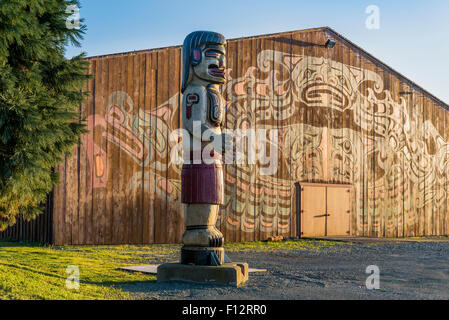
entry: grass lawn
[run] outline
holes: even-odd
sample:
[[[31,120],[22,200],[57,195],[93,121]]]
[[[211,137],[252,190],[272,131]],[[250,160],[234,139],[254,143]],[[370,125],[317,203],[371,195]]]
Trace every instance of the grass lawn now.
[[[116,269],[121,266],[132,265],[155,264],[177,260],[181,245],[162,245],[132,246],[128,245],[112,246],[43,246],[26,243],[0,241],[0,300],[11,299],[130,299],[129,294],[115,287],[120,284],[145,281],[152,282],[156,281],[156,275],[129,272]],[[229,251],[263,251],[296,249],[297,250],[314,250],[339,244],[335,242],[304,240],[291,240],[293,241],[266,242],[227,243],[225,247]],[[80,273],[80,289],[66,289],[66,279],[70,274],[65,272],[68,266],[78,266]]]

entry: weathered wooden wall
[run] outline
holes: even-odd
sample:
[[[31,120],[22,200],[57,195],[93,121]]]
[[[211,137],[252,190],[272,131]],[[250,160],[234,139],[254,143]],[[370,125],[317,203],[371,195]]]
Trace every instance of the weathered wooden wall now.
[[[54,242],[53,235],[53,223],[52,214],[53,210],[52,206],[53,200],[53,194],[51,193],[47,196],[47,200],[45,204],[45,211],[34,220],[27,221],[19,217],[17,220],[16,224],[0,233],[0,239],[6,240],[25,241],[39,243],[50,244]]]
[[[277,171],[269,175],[261,175],[262,163],[225,166],[225,204],[222,208],[218,224],[227,241],[247,241],[265,239],[271,235],[297,236],[295,183],[300,181],[353,184],[352,230],[354,235],[387,236],[447,235],[449,224],[447,188],[448,123],[449,117],[446,105],[367,54],[328,28],[301,31],[232,40],[227,43],[227,85],[222,91],[227,102],[226,127],[230,129],[266,129],[268,134],[277,130],[278,138],[270,144],[277,146]],[[82,116],[87,118],[90,132],[74,150],[73,155],[60,164],[61,182],[54,192],[54,239],[57,244],[179,243],[184,229],[182,206],[180,202],[180,164],[173,163],[172,151],[179,140],[172,132],[181,127],[180,100],[181,46],[91,58],[91,71],[96,77],[85,88],[93,94],[81,109]],[[324,44],[329,36],[338,41],[333,49],[325,48]]]

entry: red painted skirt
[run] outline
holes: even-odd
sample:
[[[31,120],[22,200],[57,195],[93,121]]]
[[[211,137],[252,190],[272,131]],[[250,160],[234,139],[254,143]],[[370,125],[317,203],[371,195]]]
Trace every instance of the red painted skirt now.
[[[224,193],[223,182],[223,172],[221,164],[184,164],[182,168],[181,177],[181,191],[182,203],[198,203],[219,204],[223,204]]]

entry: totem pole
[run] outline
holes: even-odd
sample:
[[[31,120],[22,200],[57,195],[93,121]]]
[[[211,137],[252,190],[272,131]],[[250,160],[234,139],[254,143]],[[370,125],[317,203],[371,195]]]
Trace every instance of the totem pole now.
[[[224,113],[223,101],[219,89],[225,82],[225,39],[221,34],[205,31],[197,31],[188,35],[183,43],[182,108],[184,162],[181,174],[181,197],[185,207],[185,221],[186,229],[182,239],[181,259],[180,263],[166,263],[157,267],[157,278],[158,282],[175,281],[185,281],[203,283],[222,284],[239,286],[248,280],[248,264],[243,262],[231,262],[226,256],[223,249],[224,239],[222,234],[215,226],[220,206],[224,199],[222,160],[225,149],[232,152],[232,139],[222,132]]]
[[[184,162],[181,176],[182,192],[182,201],[185,205],[185,218],[186,230],[183,236],[183,247],[181,251],[181,264],[210,265],[220,265],[224,263],[223,234],[215,227],[220,204],[223,204],[223,182],[222,157],[227,137],[222,132],[221,127],[223,123],[224,111],[223,103],[219,88],[225,81],[225,39],[221,34],[205,31],[197,31],[188,35],[183,43],[182,107]]]

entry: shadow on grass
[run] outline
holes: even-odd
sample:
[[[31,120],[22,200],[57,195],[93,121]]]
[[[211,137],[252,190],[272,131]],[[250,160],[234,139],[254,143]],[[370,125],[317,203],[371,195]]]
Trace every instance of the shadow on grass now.
[[[54,246],[43,243],[30,242],[18,241],[11,240],[5,239],[1,239],[0,242],[0,247],[36,247],[47,248],[51,248]]]
[[[39,271],[33,269],[29,267],[23,266],[14,265],[12,264],[0,263],[0,265],[6,266],[12,268],[19,269],[17,270],[22,270],[45,276],[62,279],[66,279],[66,277],[63,277],[55,274]]]
[[[125,285],[132,285],[146,283],[156,283],[156,276],[148,274],[149,279],[136,280],[120,281],[112,281],[108,280],[102,281],[98,281],[80,280],[80,284],[84,284],[102,286],[115,287]],[[58,279],[65,280],[67,277],[55,274],[34,270],[28,267],[24,266],[18,266],[10,264],[0,263],[0,264],[8,267],[26,271],[41,275]],[[143,273],[140,274],[144,275]]]

